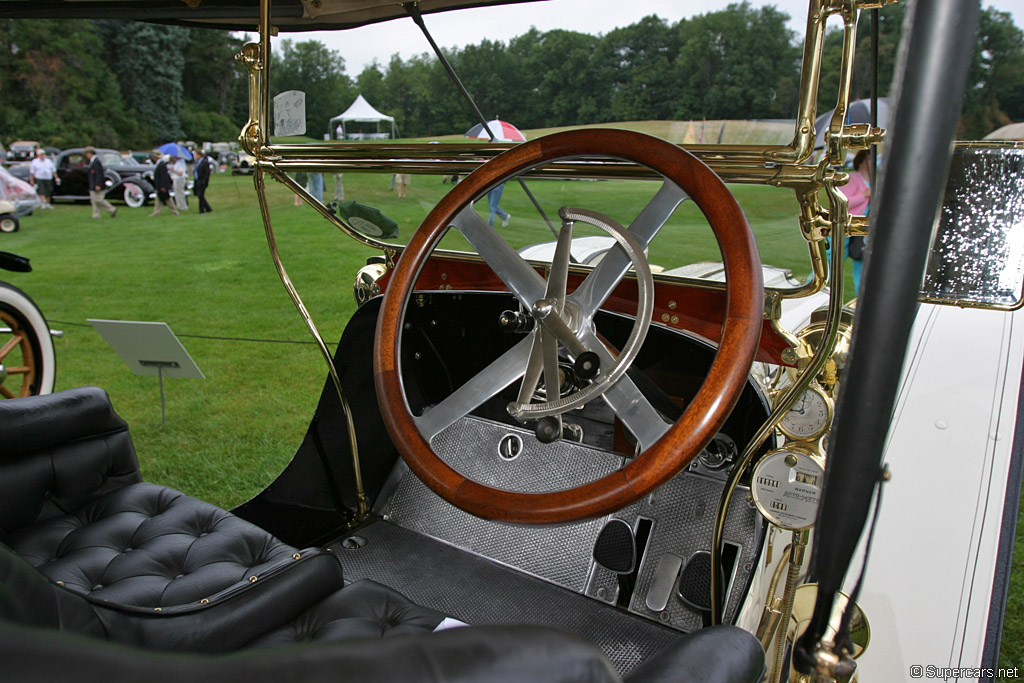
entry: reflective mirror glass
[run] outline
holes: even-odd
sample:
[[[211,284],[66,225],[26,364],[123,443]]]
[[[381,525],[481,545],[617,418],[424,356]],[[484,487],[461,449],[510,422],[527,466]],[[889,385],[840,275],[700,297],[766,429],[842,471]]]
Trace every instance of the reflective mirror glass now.
[[[932,246],[922,291],[926,299],[944,303],[989,306],[1012,307],[1021,301],[1024,288],[1024,149],[980,148],[957,148],[953,156],[938,228]]]

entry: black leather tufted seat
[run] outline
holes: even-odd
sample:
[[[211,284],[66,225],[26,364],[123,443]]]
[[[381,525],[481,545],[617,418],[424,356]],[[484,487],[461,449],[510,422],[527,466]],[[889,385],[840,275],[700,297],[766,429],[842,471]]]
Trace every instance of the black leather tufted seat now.
[[[281,572],[258,581],[259,585],[209,603],[164,611],[135,609],[74,593],[47,579],[4,546],[0,545],[0,618],[27,626],[39,626],[148,649],[213,653],[231,652],[243,648],[281,646],[297,642],[353,640],[432,633],[445,615],[414,604],[390,588],[366,580],[324,594],[319,587],[298,584]],[[319,555],[317,562],[336,562],[327,555]]]
[[[318,551],[311,549],[300,551],[225,511],[173,490],[147,483],[136,483],[112,491],[65,513],[5,534],[4,542],[46,576],[73,591],[123,605],[171,608],[205,599],[215,600],[222,591],[238,590],[246,584],[302,564],[300,559]],[[324,584],[338,583],[332,576]]]
[[[388,587],[366,580],[343,587],[341,566],[332,555],[318,548],[296,549],[227,512],[170,489],[142,482],[126,424],[113,411],[105,392],[89,387],[41,397],[0,401],[0,658],[5,682],[144,680],[148,683],[265,682],[288,680],[395,683],[454,683],[516,681],[535,683],[617,683],[622,681],[595,647],[563,632],[537,626],[485,626],[434,631],[445,615],[415,604]],[[763,671],[763,653],[754,637],[740,629],[721,626],[675,642],[627,677],[628,683],[666,683],[670,681],[755,681]]]
[[[341,570],[336,562],[312,561],[324,551],[293,548],[253,525],[221,509],[162,486],[142,482],[127,424],[115,413],[104,391],[85,387],[34,399],[26,411],[19,400],[0,403],[4,437],[0,450],[0,540],[51,580],[74,592],[129,608],[179,610],[215,602],[226,596],[252,589],[259,581],[282,573],[293,583],[312,584],[322,596],[342,586]]]
[[[20,576],[22,602],[9,605],[3,616],[18,620],[14,606],[57,600],[44,625],[143,647],[200,652],[225,652],[257,642],[262,646],[321,639],[335,640],[433,631],[445,615],[411,603],[395,591],[371,582],[359,582],[343,591],[342,568],[334,556],[318,548],[297,549],[224,510],[171,489],[141,481],[127,424],[114,412],[106,394],[97,388],[83,388],[31,399],[0,402],[0,565],[5,585]],[[36,570],[18,573],[20,561]]]

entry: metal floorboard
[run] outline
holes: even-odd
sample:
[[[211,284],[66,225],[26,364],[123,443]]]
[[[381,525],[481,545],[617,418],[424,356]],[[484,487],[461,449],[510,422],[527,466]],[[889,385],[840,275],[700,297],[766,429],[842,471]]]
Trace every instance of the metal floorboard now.
[[[350,534],[367,540],[363,547],[345,549],[340,538],[329,546],[342,561],[346,582],[369,578],[394,588],[412,600],[471,624],[529,623],[553,626],[576,634],[598,646],[622,674],[626,673],[681,634],[579,594],[574,593],[420,534],[383,521],[377,521]]]

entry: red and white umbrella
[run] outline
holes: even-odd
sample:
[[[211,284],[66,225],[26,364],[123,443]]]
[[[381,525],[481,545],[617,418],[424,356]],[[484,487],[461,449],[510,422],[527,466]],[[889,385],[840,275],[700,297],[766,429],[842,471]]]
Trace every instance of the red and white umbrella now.
[[[507,122],[496,119],[487,123],[487,126],[493,134],[495,142],[524,142],[526,139],[522,132],[513,125]],[[483,124],[477,124],[470,129],[463,135],[466,137],[488,140],[492,138],[484,128]]]

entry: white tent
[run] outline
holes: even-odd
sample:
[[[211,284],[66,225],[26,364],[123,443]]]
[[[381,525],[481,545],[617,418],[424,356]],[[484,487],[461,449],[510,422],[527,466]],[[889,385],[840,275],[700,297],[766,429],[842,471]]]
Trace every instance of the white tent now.
[[[397,137],[397,131],[394,118],[377,111],[360,93],[351,106],[343,113],[330,119],[330,128],[335,139],[384,139]],[[371,123],[375,124],[373,132],[366,132],[366,126],[352,126],[357,123]],[[390,123],[390,132],[381,132],[381,122]]]

